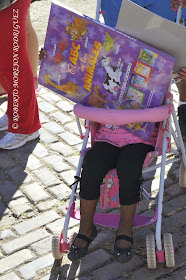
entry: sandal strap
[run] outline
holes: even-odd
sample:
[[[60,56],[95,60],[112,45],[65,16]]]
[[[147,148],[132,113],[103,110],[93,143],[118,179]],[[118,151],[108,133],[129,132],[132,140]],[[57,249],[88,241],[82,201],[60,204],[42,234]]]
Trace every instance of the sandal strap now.
[[[115,241],[123,239],[121,240],[125,240],[131,242],[133,245],[133,238],[125,235],[120,235],[116,236],[116,237]]]
[[[82,234],[78,233],[76,236],[76,238],[79,238],[85,241],[89,244],[91,243],[91,239],[86,236]]]

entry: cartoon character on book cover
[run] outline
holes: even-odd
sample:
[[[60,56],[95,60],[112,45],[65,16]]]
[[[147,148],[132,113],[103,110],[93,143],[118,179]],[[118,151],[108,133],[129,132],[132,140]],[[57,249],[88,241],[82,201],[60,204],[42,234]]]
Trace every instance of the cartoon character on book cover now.
[[[132,108],[138,106],[138,109],[159,106],[162,104],[169,82],[175,60],[171,57],[137,40],[94,21],[87,17],[79,15],[57,4],[52,3],[45,43],[46,56],[41,63],[39,82],[50,89],[75,102],[88,106],[110,109],[121,109],[125,110],[129,107]],[[150,137],[153,129],[153,124],[138,123],[122,126],[147,141]]]

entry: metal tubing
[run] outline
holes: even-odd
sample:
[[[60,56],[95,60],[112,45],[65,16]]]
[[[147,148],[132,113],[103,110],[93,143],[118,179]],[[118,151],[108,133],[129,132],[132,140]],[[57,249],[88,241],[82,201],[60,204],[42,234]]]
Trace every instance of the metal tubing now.
[[[165,165],[166,159],[167,142],[167,138],[169,134],[166,130],[165,130],[163,135],[163,139],[162,156],[161,168],[160,179],[159,193],[158,200],[158,216],[156,226],[156,232],[155,234],[156,238],[156,242],[157,250],[160,251],[162,250],[161,233],[162,212],[163,207],[163,203],[164,185]],[[165,129],[167,121],[163,121],[163,128]]]
[[[161,167],[161,163],[159,164],[145,168],[142,172],[142,174],[146,173],[150,171],[156,170],[156,169]],[[180,160],[180,158],[176,158],[168,160],[164,163],[167,165],[171,163],[179,162]]]
[[[71,204],[72,204],[74,200],[74,196],[77,185],[77,183],[73,185],[72,190],[72,191],[68,207],[67,212],[65,219],[63,230],[63,240],[65,244],[67,241],[67,234],[68,228],[70,217],[70,212]],[[84,140],[82,146],[82,150],[84,150],[86,148],[88,140],[89,134],[89,121],[86,121],[86,130]],[[79,176],[81,171],[82,161],[83,163],[83,158],[84,158],[82,154],[80,154],[80,157],[76,173],[76,176]],[[73,180],[76,181],[76,180],[77,179]]]
[[[82,131],[80,122],[78,117],[76,115],[75,118],[76,116],[76,121],[78,128],[80,136],[82,135]]]
[[[96,21],[99,21],[100,12],[101,6],[101,0],[97,0],[97,4],[96,13]]]
[[[183,162],[186,169],[186,158],[185,149],[181,133],[177,118],[175,111],[172,113],[172,114],[174,121],[178,137],[179,145],[180,143],[180,148],[182,155]]]

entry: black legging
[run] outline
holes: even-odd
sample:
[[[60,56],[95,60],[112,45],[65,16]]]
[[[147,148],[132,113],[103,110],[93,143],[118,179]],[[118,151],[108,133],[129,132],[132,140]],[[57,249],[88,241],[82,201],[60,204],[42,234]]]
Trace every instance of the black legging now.
[[[99,198],[100,194],[100,186],[103,180],[106,175],[111,169],[116,168],[119,180],[119,196],[121,205],[130,205],[135,203],[139,201],[140,197],[140,190],[142,171],[143,164],[147,153],[155,149],[151,145],[147,145],[142,143],[136,144],[131,144],[120,148],[104,142],[97,142],[87,153],[84,159],[80,185],[80,197],[87,200],[95,200]]]

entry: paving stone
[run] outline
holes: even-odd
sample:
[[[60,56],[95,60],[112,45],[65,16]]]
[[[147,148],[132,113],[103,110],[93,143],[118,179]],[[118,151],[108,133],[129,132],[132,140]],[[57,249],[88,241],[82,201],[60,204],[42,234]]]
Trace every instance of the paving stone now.
[[[8,239],[16,236],[14,234],[10,229],[5,229],[7,230],[0,231],[0,240]]]
[[[20,279],[15,273],[11,272],[12,273],[9,273],[1,277],[0,276],[0,280],[20,280]]]
[[[35,251],[38,255],[43,255],[47,253],[51,252],[52,247],[51,243],[52,245],[52,238],[51,236],[49,237],[44,239],[31,245],[31,249]]]
[[[74,152],[74,150],[69,146],[61,142],[59,142],[57,143],[52,144],[51,143],[50,148],[53,150],[62,154],[63,156],[68,157],[68,156],[73,154]]]
[[[58,177],[54,175],[50,170],[51,169],[46,168],[42,168],[38,170],[34,170],[33,172],[38,178],[44,186],[51,186],[61,183],[60,179],[56,178]]]
[[[183,245],[185,241],[185,236],[183,236],[177,232],[173,232],[172,236],[173,240],[174,248],[176,249],[180,247],[181,247],[182,243]]]
[[[63,127],[55,122],[50,122],[45,124],[41,127],[43,127],[49,131],[49,132],[53,134],[57,134],[61,133],[65,131]]]
[[[42,102],[40,102],[39,105],[39,109],[45,113],[50,113],[57,110],[58,109],[49,103],[45,101]]]
[[[44,146],[39,143],[37,143],[37,144],[34,150],[33,149],[33,154],[39,158],[42,158],[48,155],[48,151],[47,150]]]
[[[28,200],[24,197],[16,200],[14,200],[10,201],[8,205],[9,207],[16,216],[18,217],[23,214],[23,213],[28,212],[33,210],[31,205]]]
[[[64,101],[57,102],[56,106],[57,105],[62,111],[69,113],[67,112],[72,112],[73,110],[73,105],[68,102],[69,101],[64,100]]]
[[[159,177],[158,179],[150,180],[143,183],[142,187],[146,189],[144,190],[147,190],[149,193],[154,192],[158,190],[159,190]],[[166,178],[166,180],[164,182],[164,186],[165,188],[169,186],[174,184],[174,183],[170,178]]]
[[[169,218],[164,218],[163,223],[162,230],[165,234],[165,232],[169,232],[171,233],[175,231],[177,227],[179,228],[185,223],[186,211],[186,210],[183,210],[173,215],[168,217]]]
[[[179,183],[175,184],[174,184],[170,186],[165,189],[165,194],[167,194],[172,197],[178,196],[184,194],[185,192],[185,190],[179,186]]]
[[[185,280],[186,278],[186,268],[182,268],[184,269],[181,269],[178,271],[172,273],[171,276],[173,276],[175,280],[179,279],[180,280]]]
[[[24,236],[16,238],[8,242],[2,244],[2,249],[5,254],[9,254],[8,255],[20,250],[23,249],[27,248],[28,246],[46,237],[49,235],[44,229],[40,229],[29,233]]]
[[[182,210],[185,206],[186,194],[184,194],[180,195],[180,196],[165,203],[164,202],[163,211],[166,216],[167,215],[171,215],[176,212]]]
[[[61,97],[60,95],[55,93],[51,91],[46,91],[46,88],[44,88],[44,94],[42,96],[44,99],[50,102],[51,102],[55,103],[60,101],[62,99],[62,95]]]
[[[76,122],[71,122],[73,123],[69,123],[65,125],[66,128],[71,131],[71,132],[77,134],[80,138],[80,135],[78,127]],[[82,132],[82,133],[86,133],[85,132],[84,126],[81,126]]]
[[[89,277],[84,276],[80,277],[74,279],[76,280],[90,280],[92,278]]]
[[[179,252],[184,258],[186,255],[186,245],[183,246],[179,248]]]
[[[20,166],[16,166],[11,169],[12,170],[7,170],[6,172],[11,179],[19,186],[25,183],[28,183],[34,180],[32,176],[26,172],[24,167]]]
[[[67,185],[71,185],[74,181],[74,176],[76,175],[76,171],[74,170],[70,170],[62,172],[59,174],[62,179],[64,180]]]
[[[63,124],[68,123],[66,122],[71,122],[72,120],[70,117],[58,111],[59,112],[52,113],[51,116],[53,116],[55,119]]]
[[[49,255],[44,256],[27,264],[24,265],[20,268],[18,270],[22,278],[26,279],[30,279],[36,276],[37,271],[38,271],[52,265],[54,263],[54,259],[52,255],[53,254],[49,254]]]
[[[40,112],[39,113],[40,121],[42,124],[42,125],[49,122],[49,119],[44,113]]]
[[[0,251],[0,259],[4,257],[4,256]]]
[[[65,218],[64,216],[62,219],[59,219],[54,222],[47,225],[46,228],[48,230],[53,234],[57,231],[62,231],[63,229]],[[77,225],[79,229],[79,220],[78,220],[71,218],[69,223],[68,230],[68,237],[70,237],[73,233],[74,235],[74,233],[77,228],[76,229]],[[75,230],[74,228],[75,226]]]
[[[159,264],[158,262],[156,269],[151,270],[146,266],[136,270],[136,271],[131,273],[131,277],[134,277],[131,279],[138,280],[155,280],[156,278],[166,274],[168,274],[175,270],[175,269],[183,264],[183,261],[179,256],[175,255],[175,267],[171,268],[167,268],[165,264]]]
[[[49,200],[42,202],[38,204],[37,205],[37,209],[38,207],[39,211],[43,211],[48,210],[55,206],[56,204],[57,206],[58,200],[56,199],[52,199],[54,200]]]
[[[0,180],[3,180],[7,179],[7,178],[3,172],[4,171],[0,170]]]
[[[50,192],[59,200],[64,201],[62,200],[66,200],[70,197],[71,193],[71,189],[64,184],[60,184],[60,185],[55,186],[51,188],[50,187]]]
[[[10,200],[15,199],[16,199],[23,196],[22,192],[19,191],[16,186],[12,184],[12,183],[8,181],[3,181],[5,182],[0,182],[0,195],[2,196],[4,201],[8,203]]]
[[[38,228],[42,226],[52,222],[59,218],[59,215],[55,212],[51,210],[50,210],[35,217],[27,220],[23,222],[17,224],[13,226],[14,230],[19,234],[22,235],[30,231]]]
[[[26,195],[32,202],[37,203],[43,200],[45,200],[49,198],[50,197],[47,193],[47,192],[43,190],[43,189],[39,184],[35,183],[33,184],[27,185],[22,187],[22,190]]]
[[[89,250],[95,250],[103,246],[106,242],[110,241],[115,237],[115,233],[109,230],[107,230],[99,232],[95,240],[92,242],[91,243],[89,247]]]
[[[64,141],[70,145],[76,145],[83,142],[82,141],[79,137],[78,137],[67,131],[58,135],[64,140]]]
[[[0,164],[0,168],[2,169],[11,168],[15,166],[16,165],[16,161],[10,156],[6,153],[2,152],[1,151]]]
[[[79,155],[75,156],[72,156],[67,158],[66,160],[73,165],[73,167],[77,169],[77,168],[79,161],[79,157],[80,159]]]
[[[33,259],[34,257],[34,255],[27,249],[23,249],[25,250],[22,250],[13,254],[2,259],[0,259],[0,274],[4,274],[6,271],[11,270],[19,266],[20,265],[24,264],[24,262],[27,262]]]
[[[113,262],[92,272],[92,274],[93,276],[98,278],[99,279],[104,279],[111,280],[115,279],[120,276],[121,276],[123,272],[129,272],[134,268],[143,264],[143,261],[138,256],[134,255],[131,261],[126,263],[123,263]]]
[[[46,225],[46,229],[49,230],[53,235],[56,231],[60,231],[60,230],[62,231],[65,219],[66,218],[62,218],[60,219],[59,219],[52,223]]]
[[[6,207],[4,203],[0,200],[0,217],[2,217],[6,210]]]
[[[25,167],[31,169],[29,170],[34,170],[40,168],[42,165],[41,161],[36,158],[36,157],[31,154],[30,156],[29,154],[28,160]]]
[[[47,130],[41,129],[41,131],[40,138],[41,142],[49,144],[47,143],[53,143],[58,141],[58,139],[49,132]]]
[[[106,263],[111,259],[110,255],[105,251],[102,249],[98,249],[100,250],[95,251],[92,253],[88,254],[79,262],[73,263],[71,266],[67,265],[62,266],[60,271],[62,276],[65,277],[70,280],[75,278],[76,277],[83,275],[91,271],[97,267]],[[99,278],[102,279],[108,279],[106,278]]]
[[[53,154],[54,155],[51,155],[47,157],[44,158],[44,161],[47,163],[45,164],[52,165],[53,169],[58,172],[62,172],[62,171],[70,169],[70,166],[66,163],[64,161],[62,156]]]
[[[7,215],[2,217],[1,216],[0,223],[0,228],[1,230],[9,228],[10,226],[16,223],[16,219],[14,217]]]

